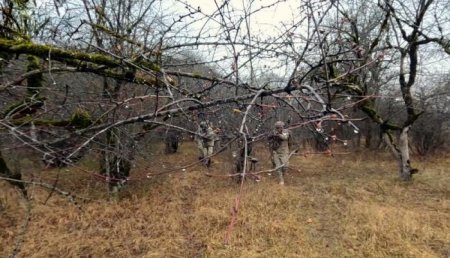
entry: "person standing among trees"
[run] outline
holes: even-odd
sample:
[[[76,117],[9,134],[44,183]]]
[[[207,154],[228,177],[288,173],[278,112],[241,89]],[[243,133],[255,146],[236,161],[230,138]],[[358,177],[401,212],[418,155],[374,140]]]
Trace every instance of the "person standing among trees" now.
[[[205,121],[201,121],[195,137],[196,139],[199,151],[199,160],[202,160],[203,164],[207,166],[208,168],[211,164],[211,160],[210,156],[213,154],[214,144],[216,136],[211,126]]]
[[[284,186],[284,176],[283,174],[287,171],[290,151],[293,146],[293,139],[292,134],[290,130],[283,128],[285,127],[285,123],[281,121],[277,121],[275,124],[275,129],[271,135],[269,135],[269,145],[271,153],[272,159],[272,163],[278,174],[279,178],[279,184]]]

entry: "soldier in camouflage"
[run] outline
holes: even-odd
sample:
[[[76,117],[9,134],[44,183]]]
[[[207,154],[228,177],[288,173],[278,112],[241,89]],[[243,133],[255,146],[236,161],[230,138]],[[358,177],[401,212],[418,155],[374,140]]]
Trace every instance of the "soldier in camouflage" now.
[[[275,169],[276,167],[279,178],[280,185],[284,185],[284,178],[283,174],[284,174],[288,167],[289,156],[291,149],[293,145],[293,140],[292,133],[288,129],[284,129],[285,125],[283,121],[277,121],[275,124],[275,129],[269,137],[269,145],[272,157],[272,163]]]
[[[214,141],[215,143],[216,136],[212,128],[206,121],[202,121],[201,123],[200,121],[199,127],[197,131],[197,135],[195,137],[199,151],[199,160],[202,160],[203,164],[209,167],[211,163],[211,159],[210,157],[213,153]]]

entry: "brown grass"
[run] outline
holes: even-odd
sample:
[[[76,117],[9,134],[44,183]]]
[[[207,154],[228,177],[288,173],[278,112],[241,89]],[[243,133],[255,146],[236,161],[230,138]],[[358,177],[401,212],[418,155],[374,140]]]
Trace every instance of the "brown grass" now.
[[[286,178],[287,186],[278,186],[275,176],[265,175],[260,183],[247,180],[243,193],[237,222],[229,245],[224,245],[224,239],[230,219],[230,211],[238,191],[238,185],[227,179],[205,176],[206,168],[196,166],[184,172],[178,172],[143,180],[131,181],[119,202],[105,200],[104,192],[105,184],[85,174],[62,170],[59,186],[96,199],[92,202],[81,204],[81,210],[56,194],[44,205],[48,192],[38,188],[29,189],[33,194],[33,204],[31,220],[20,255],[24,257],[448,257],[450,253],[450,160],[446,157],[439,157],[414,163],[421,171],[411,183],[400,182],[397,178],[396,165],[389,155],[365,152],[332,157],[323,155],[295,156],[291,161],[293,168],[301,168],[301,172],[291,169]],[[0,236],[1,240],[0,257],[6,257],[11,254],[15,238],[24,217],[24,206],[18,204],[18,194],[7,185],[1,182],[0,207]],[[168,167],[195,161],[195,146],[187,143],[182,145],[181,154],[157,156],[150,168],[142,161],[132,174],[136,178],[142,178],[148,172],[156,172],[164,166]],[[229,153],[224,153],[215,159],[210,173],[218,175],[228,173],[231,169]],[[261,160],[258,169],[269,168],[266,150],[259,148],[257,152]],[[57,173],[53,171],[43,174],[48,180]]]

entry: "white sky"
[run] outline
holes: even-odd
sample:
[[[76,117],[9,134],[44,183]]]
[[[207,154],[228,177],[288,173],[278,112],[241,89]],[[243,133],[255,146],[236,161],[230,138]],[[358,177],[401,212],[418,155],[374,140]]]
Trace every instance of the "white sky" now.
[[[295,18],[299,16],[296,10],[296,0],[286,0],[288,1],[277,3],[276,5],[258,11],[258,12],[251,16],[252,30],[259,30],[263,33],[267,34],[276,33],[276,27],[281,23],[291,23]],[[200,7],[202,12],[208,15],[213,14],[217,9],[217,7],[214,0],[185,0],[181,2],[186,2],[195,8]],[[247,8],[251,1],[247,0],[229,0],[229,6],[236,10],[242,11],[246,6]],[[255,0],[252,5],[252,10],[256,10],[263,6],[269,6],[272,4],[278,2],[275,0]],[[219,6],[224,0],[217,0]],[[183,5],[179,3],[180,6]]]
[[[280,24],[292,24],[292,22],[301,18],[300,12],[297,7],[299,4],[299,0],[286,0],[286,1],[278,3],[274,6],[260,11],[252,16],[252,22],[251,29],[254,35],[256,33],[262,36],[276,35],[280,35]],[[450,72],[450,56],[446,55],[441,55],[438,57],[432,58],[421,56],[421,65],[419,69],[425,74],[434,71],[437,73],[443,73]],[[253,2],[252,10],[255,10],[262,6],[267,6],[278,1],[274,0],[258,0],[252,1],[248,0],[229,0],[229,6],[233,7],[236,10],[242,10],[249,5],[250,2]],[[214,0],[179,0],[182,2],[186,2],[195,8],[199,6],[204,14],[211,14],[218,9]],[[220,6],[224,0],[216,0]],[[442,51],[441,49],[436,49],[437,52]]]
[[[288,0],[279,2],[278,0],[257,0],[253,1],[247,0],[229,0],[227,12],[230,11],[236,15],[231,20],[235,22],[245,14],[244,10],[248,10],[251,3],[251,11],[257,11],[251,15],[250,21],[251,23],[250,28],[252,36],[256,36],[260,39],[271,37],[277,37],[285,32],[282,25],[284,24],[288,27],[303,17],[297,8],[299,0]],[[175,4],[171,5],[171,9],[180,13],[187,13],[184,3],[188,4],[195,9],[200,8],[203,15],[196,14],[196,17],[212,16],[218,9],[214,0],[180,0]],[[210,31],[212,35],[217,35],[217,31],[220,26],[215,22],[205,18],[197,21],[195,25],[191,25],[190,33],[195,34],[195,30],[202,28],[202,36],[208,35]],[[211,52],[211,48],[205,48],[199,47],[197,53],[201,53],[204,58],[209,59],[211,58],[216,59],[225,56],[231,57],[232,55],[229,45],[228,47],[220,47],[214,48],[214,52]],[[259,67],[265,66],[272,67],[280,65],[278,60],[272,60],[273,62],[269,60],[265,60],[258,64],[259,60],[255,59],[254,66]],[[221,63],[221,67],[225,69],[226,73],[230,72],[231,60]],[[246,28],[245,23],[241,23],[240,33],[241,37],[246,34]],[[281,76],[286,76],[286,71],[279,70],[275,72]],[[235,48],[239,51],[243,50],[244,46],[236,45]],[[216,0],[219,6],[223,5],[224,0]],[[222,32],[220,41],[224,41],[224,34]],[[241,57],[240,63],[245,62],[245,57]],[[215,19],[220,21],[220,16],[216,15]],[[206,21],[208,26],[203,27]],[[223,31],[223,27],[220,27],[221,31]],[[268,7],[262,9],[260,7]]]
[[[284,2],[278,3],[276,5],[263,10],[258,12],[254,17],[256,23],[263,24],[276,24],[284,21],[285,22],[293,19],[295,10],[294,1],[288,1]],[[214,0],[190,0],[196,4],[194,5],[200,6],[203,11],[210,14],[217,9],[215,3],[214,5]],[[246,6],[248,6],[248,0],[231,0],[229,5],[236,9],[241,10]],[[252,9],[255,10],[263,6],[268,6],[275,2],[272,0],[266,0],[262,1],[255,1]]]

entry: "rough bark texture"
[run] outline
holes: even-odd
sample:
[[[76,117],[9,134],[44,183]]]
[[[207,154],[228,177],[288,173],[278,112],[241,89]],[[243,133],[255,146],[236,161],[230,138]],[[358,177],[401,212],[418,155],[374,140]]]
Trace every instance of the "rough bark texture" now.
[[[403,128],[400,135],[399,140],[399,157],[400,169],[400,178],[405,181],[409,181],[412,177],[409,152],[408,135],[408,134],[410,127],[411,126],[406,126],[408,127]]]
[[[117,128],[112,128],[105,133],[104,151],[102,149],[102,158],[100,162],[101,173],[104,174],[109,183],[109,190],[111,197],[117,199],[120,190],[126,182],[131,169],[131,161],[134,156],[134,151],[133,140],[127,137]],[[109,89],[111,85],[107,81],[104,77],[104,92],[110,92],[110,94],[104,94],[103,96],[112,100],[116,100],[120,91],[122,86],[121,82],[117,82],[112,89]],[[114,112],[109,115],[109,121],[114,121],[116,118],[116,113]]]
[[[21,180],[22,178],[20,173],[14,172],[10,170],[5,161],[3,157],[1,151],[0,153],[0,175],[2,175],[8,178],[10,178],[14,180]],[[11,181],[7,181],[9,182],[16,187],[18,187],[24,195],[25,196],[27,196],[27,191],[25,187],[25,184],[21,182]]]
[[[411,165],[409,151],[409,146],[408,133],[411,126],[406,126],[408,127],[403,128],[399,136],[398,145],[395,144],[393,139],[391,135],[387,133],[383,133],[383,138],[394,156],[398,161],[399,167],[399,171],[400,179],[404,181],[408,181],[412,179],[412,175],[417,172],[417,169],[412,168]]]
[[[101,172],[105,177],[109,184],[109,191],[113,198],[118,198],[118,193],[126,181],[130,171],[131,167],[131,163],[129,159],[123,155],[123,153],[130,150],[125,150],[120,141],[118,134],[118,130],[115,128],[106,133],[106,146],[102,153],[102,158],[100,162]]]
[[[168,129],[165,136],[165,147],[166,145],[165,152],[167,154],[172,154],[177,152],[178,150],[179,142],[181,137],[181,133],[180,132],[173,129]]]
[[[48,58],[50,52],[52,60],[61,62],[71,66],[77,67],[77,70],[81,72],[89,72],[120,80],[129,81],[141,84],[152,85],[156,84],[157,78],[156,73],[159,73],[160,67],[153,63],[141,60],[132,63],[124,60],[107,54],[95,53],[88,53],[81,51],[61,49],[53,46],[37,44],[30,41],[20,40],[0,39],[0,54],[27,54],[34,57],[29,62],[35,62],[36,57],[43,59]],[[117,68],[127,68],[122,72],[117,70]],[[137,71],[135,67],[139,67],[142,69]],[[41,74],[33,75],[30,76],[42,76]],[[29,67],[29,71],[31,69],[34,67]]]

